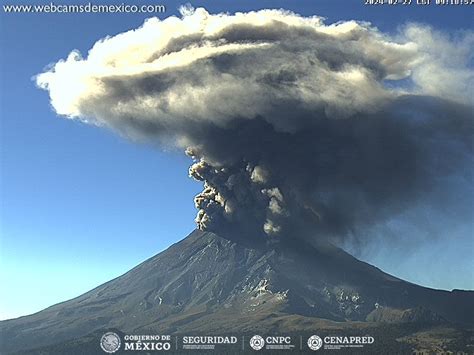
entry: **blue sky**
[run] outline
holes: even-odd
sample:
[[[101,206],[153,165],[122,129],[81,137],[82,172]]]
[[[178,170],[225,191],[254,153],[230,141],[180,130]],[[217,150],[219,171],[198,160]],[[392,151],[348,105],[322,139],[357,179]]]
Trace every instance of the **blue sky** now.
[[[36,88],[32,78],[50,63],[64,57],[74,48],[84,53],[100,38],[138,27],[147,16],[119,14],[29,14],[2,14],[0,19],[1,33],[1,81],[0,96],[1,124],[0,128],[1,178],[0,281],[2,285],[0,304],[0,320],[32,313],[56,303],[76,296],[124,272],[184,237],[193,229],[195,212],[193,198],[201,189],[200,185],[187,177],[189,159],[177,152],[164,152],[149,146],[129,142],[107,131],[69,120],[59,119],[51,109],[47,93]],[[258,1],[212,1],[190,2],[195,7],[203,5],[211,12],[247,10],[261,8],[286,8],[305,15],[318,15],[326,17],[328,22],[350,19],[370,21],[383,31],[394,32],[399,25],[410,21],[423,22],[448,31],[472,28],[473,14],[466,7],[408,6],[364,6],[362,0]],[[413,282],[436,288],[473,288],[472,227],[460,226],[454,233],[459,236],[454,243],[447,241],[417,248],[409,254],[395,245],[374,248],[363,257],[386,271]],[[183,2],[163,1],[168,10],[162,17],[175,14]]]

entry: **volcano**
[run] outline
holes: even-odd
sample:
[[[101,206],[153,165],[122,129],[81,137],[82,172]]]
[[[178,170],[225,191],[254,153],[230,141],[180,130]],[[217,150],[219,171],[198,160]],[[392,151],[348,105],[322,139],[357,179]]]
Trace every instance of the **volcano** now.
[[[442,331],[440,337],[447,341],[444,331],[450,331],[457,346],[469,346],[466,332],[474,323],[474,292],[461,290],[445,291],[426,288],[401,280],[353,257],[330,243],[310,244],[289,241],[271,244],[254,242],[241,238],[229,239],[210,232],[196,230],[184,239],[124,274],[74,299],[55,305],[35,314],[0,322],[1,353],[35,353],[37,348],[39,353],[62,353],[57,349],[68,349],[63,353],[74,353],[70,347],[91,340],[98,342],[91,334],[108,329],[116,329],[123,332],[150,334],[158,332],[162,334],[273,333],[294,333],[328,329],[342,331],[352,329],[372,329],[372,334],[383,327],[386,337],[395,332],[400,340],[412,345],[422,332]]]

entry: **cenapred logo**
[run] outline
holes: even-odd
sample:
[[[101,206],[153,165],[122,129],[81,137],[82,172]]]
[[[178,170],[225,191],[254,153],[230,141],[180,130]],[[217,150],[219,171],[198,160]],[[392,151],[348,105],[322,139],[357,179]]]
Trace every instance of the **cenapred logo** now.
[[[254,335],[250,340],[250,346],[255,350],[260,350],[264,347],[265,343],[264,338],[259,335]]]
[[[307,344],[310,349],[314,351],[318,350],[322,347],[323,343],[322,339],[318,336],[317,335],[313,335],[308,339]]]
[[[113,332],[107,332],[101,337],[100,341],[100,345],[103,351],[107,353],[114,353],[120,349],[121,343],[120,337],[115,333]]]

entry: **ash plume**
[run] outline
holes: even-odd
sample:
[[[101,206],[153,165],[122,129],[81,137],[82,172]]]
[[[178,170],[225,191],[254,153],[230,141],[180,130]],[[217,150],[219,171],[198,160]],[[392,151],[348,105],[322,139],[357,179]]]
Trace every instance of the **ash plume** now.
[[[98,41],[84,58],[75,50],[64,60],[59,61],[37,77],[37,85],[49,92],[51,103],[58,114],[111,129],[128,138],[177,147],[195,160],[188,173],[204,184],[204,190],[194,199],[198,211],[196,222],[199,229],[256,236],[345,239],[347,235],[363,237],[358,231],[400,214],[430,207],[442,213],[457,211],[461,219],[466,215],[465,204],[450,196],[450,191],[464,189],[466,198],[472,197],[472,87],[474,75],[472,68],[474,36],[470,31],[452,38],[423,25],[408,24],[396,35],[386,35],[367,23],[351,21],[327,25],[318,17],[305,17],[283,10],[268,10],[234,14],[210,14],[204,9],[183,8],[181,17],[170,17],[162,21],[156,18],[148,19],[141,28]]]

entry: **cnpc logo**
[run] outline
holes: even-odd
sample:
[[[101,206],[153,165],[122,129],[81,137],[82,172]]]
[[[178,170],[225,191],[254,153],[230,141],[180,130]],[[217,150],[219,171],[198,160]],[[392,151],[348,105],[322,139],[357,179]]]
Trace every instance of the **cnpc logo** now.
[[[251,348],[255,350],[260,350],[264,347],[265,343],[265,340],[259,335],[254,335],[250,340],[250,342],[249,343]]]
[[[249,344],[252,349],[256,350],[260,350],[264,348],[265,344],[272,345],[290,345],[292,344],[291,337],[289,336],[268,336],[264,339],[262,336],[258,335],[254,335],[250,340]]]

